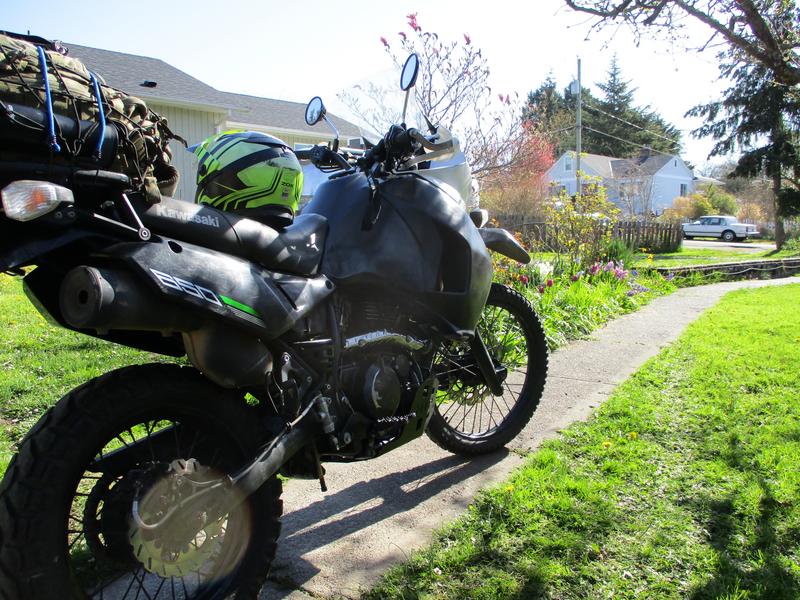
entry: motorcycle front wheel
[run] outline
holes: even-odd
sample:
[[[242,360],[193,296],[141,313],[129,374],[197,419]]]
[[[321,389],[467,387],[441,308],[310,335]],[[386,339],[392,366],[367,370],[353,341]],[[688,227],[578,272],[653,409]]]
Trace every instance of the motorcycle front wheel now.
[[[519,434],[532,417],[543,394],[548,362],[546,337],[536,314],[525,298],[509,287],[494,282],[477,328],[501,377],[504,391],[502,395],[495,397],[484,382],[472,358],[468,343],[455,342],[440,350],[434,363],[434,371],[439,382],[435,408],[427,429],[428,436],[439,446],[453,453],[469,456],[489,453],[504,446]]]
[[[121,369],[91,381],[68,394],[44,415],[22,443],[0,486],[0,597],[30,600],[61,598],[125,600],[133,598],[203,600],[255,598],[268,573],[275,551],[282,509],[280,483],[275,477],[219,520],[210,520],[202,510],[180,516],[181,527],[166,536],[153,527],[181,500],[233,470],[256,453],[259,440],[257,428],[242,395],[215,386],[191,368],[168,365],[146,365]]]

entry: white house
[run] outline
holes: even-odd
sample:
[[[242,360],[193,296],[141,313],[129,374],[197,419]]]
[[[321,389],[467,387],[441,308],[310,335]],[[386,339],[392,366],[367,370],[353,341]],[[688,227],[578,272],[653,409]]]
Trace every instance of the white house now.
[[[232,129],[263,131],[281,139],[289,145],[327,142],[333,138],[333,133],[326,126],[308,127],[305,122],[305,104],[220,91],[158,59],[128,54],[65,43],[70,55],[83,61],[89,68],[103,77],[107,84],[144,100],[150,108],[168,120],[170,129],[182,137],[191,145],[202,141],[213,134]],[[176,197],[192,201],[195,195],[196,163],[194,155],[186,151],[181,143],[174,140],[170,144],[173,156],[172,164],[180,171],[181,178]],[[352,138],[361,137],[357,126],[329,113],[345,144]]]
[[[628,215],[659,214],[671,206],[675,197],[688,195],[694,191],[693,172],[678,155],[657,154],[650,151],[644,151],[637,158],[623,159],[593,154],[582,153],[580,169],[582,173],[600,179],[607,192],[607,197]],[[568,151],[563,154],[546,173],[547,181],[551,184],[554,196],[562,189],[571,195],[577,191],[576,168],[576,155],[574,151]]]

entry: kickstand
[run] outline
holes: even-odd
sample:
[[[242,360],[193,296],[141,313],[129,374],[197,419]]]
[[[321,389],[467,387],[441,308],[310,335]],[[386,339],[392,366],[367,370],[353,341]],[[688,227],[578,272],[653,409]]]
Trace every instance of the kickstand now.
[[[316,445],[312,445],[312,451],[313,455],[316,465],[317,473],[320,484],[320,488],[323,493],[328,491],[324,476],[325,474],[325,470],[321,463],[320,456]]]

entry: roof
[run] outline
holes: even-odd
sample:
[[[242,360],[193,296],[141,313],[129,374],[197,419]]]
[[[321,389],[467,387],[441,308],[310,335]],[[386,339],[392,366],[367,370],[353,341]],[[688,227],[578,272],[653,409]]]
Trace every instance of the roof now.
[[[222,92],[224,97],[228,103],[234,106],[231,112],[230,120],[238,122],[267,127],[277,127],[319,134],[321,129],[326,127],[323,123],[315,126],[308,126],[305,121],[305,114],[306,104],[289,101],[239,94]],[[339,131],[342,137],[360,137],[360,131],[357,126],[341,118],[328,114],[328,118],[332,121]]]
[[[104,79],[109,85],[146,100],[163,101],[202,106],[230,114],[230,120],[238,123],[277,128],[320,134],[325,125],[309,126],[305,123],[305,104],[294,102],[220,91],[160,59],[65,43],[71,56],[79,59]],[[360,131],[357,126],[341,118],[328,114],[339,130],[342,137],[360,137]],[[144,81],[156,82],[156,87],[142,86]]]
[[[79,59],[105,80],[108,85],[123,90],[132,95],[146,99],[156,99],[215,107],[226,111],[230,106],[221,92],[197,79],[159,59],[64,43],[71,56]],[[146,87],[141,85],[145,80],[156,82],[156,87]]]
[[[599,175],[604,178],[612,178],[612,173],[611,161],[615,159],[609,157],[600,155],[585,153],[587,154],[581,153],[581,162],[587,165]]]
[[[638,159],[611,159],[611,165],[614,178],[622,178],[653,175],[663,168],[669,161],[675,158],[671,155],[658,154],[646,157],[644,160]]]
[[[590,168],[601,177],[607,179],[621,179],[632,177],[652,176],[659,171],[671,160],[676,159],[675,155],[658,154],[644,155],[639,157],[622,159],[613,157],[588,153],[581,153],[581,164]],[[567,152],[574,156],[574,151]]]

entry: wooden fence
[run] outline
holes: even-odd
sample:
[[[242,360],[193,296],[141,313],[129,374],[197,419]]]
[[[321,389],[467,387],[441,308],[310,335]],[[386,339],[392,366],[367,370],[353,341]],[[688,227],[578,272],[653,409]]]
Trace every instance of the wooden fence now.
[[[610,228],[612,239],[620,239],[630,248],[637,251],[642,248],[657,252],[668,252],[677,250],[680,246],[682,238],[682,230],[679,224],[672,224],[641,221],[623,221],[612,224],[604,224],[598,223],[596,235],[604,233]],[[500,217],[498,220],[501,226],[513,232],[521,234],[523,238],[528,244],[548,248],[557,249],[558,243],[557,227],[543,222],[518,220],[511,217]]]

